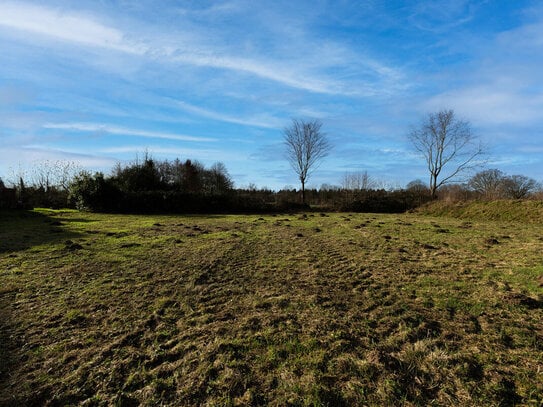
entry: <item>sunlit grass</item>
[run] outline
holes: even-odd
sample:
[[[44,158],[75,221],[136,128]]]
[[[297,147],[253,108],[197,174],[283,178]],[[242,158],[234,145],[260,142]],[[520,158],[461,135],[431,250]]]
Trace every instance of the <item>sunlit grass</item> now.
[[[200,405],[493,405],[519,403],[536,406],[542,402],[543,289],[542,285],[541,224],[460,219],[417,215],[332,214],[303,214],[208,216],[113,215],[42,210],[0,215],[0,256],[2,323],[0,400],[4,404],[143,404]]]

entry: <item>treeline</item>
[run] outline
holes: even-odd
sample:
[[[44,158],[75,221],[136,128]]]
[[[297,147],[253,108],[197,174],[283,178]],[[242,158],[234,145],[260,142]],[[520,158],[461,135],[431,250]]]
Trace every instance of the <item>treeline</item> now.
[[[438,191],[438,199],[448,201],[484,201],[507,200],[523,200],[530,199],[543,200],[543,185],[532,178],[522,175],[509,175],[497,169],[487,169],[477,173],[470,178],[464,183],[451,184],[440,188]]]
[[[233,188],[233,183],[223,163],[217,163],[207,169],[201,164],[190,160],[158,161],[146,156],[143,160],[132,163],[123,167],[119,163],[113,170],[110,176],[99,173],[92,174],[84,172],[78,174],[70,185],[68,196],[69,203],[77,209],[106,212],[214,212],[231,209],[230,194]]]
[[[320,210],[361,211],[366,212],[402,212],[415,207],[429,200],[429,194],[416,190],[387,191],[383,189],[360,188],[347,190],[333,187],[306,190],[307,204],[301,203],[300,192],[294,189],[275,192],[267,189],[234,189],[232,181],[225,166],[219,162],[208,169],[201,164],[190,160],[156,161],[147,157],[140,162],[136,162],[124,167],[117,165],[111,176],[107,177],[100,173],[93,174],[81,173],[76,176],[69,189],[68,201],[76,208],[104,212],[132,212],[225,213],[248,212],[272,212],[298,210],[308,210],[313,206]]]
[[[59,208],[69,206],[67,198],[70,185],[80,170],[73,162],[58,160],[60,161],[42,161],[35,165],[26,172],[20,170],[18,174],[13,176],[11,182],[11,187],[7,187],[5,183],[0,178],[0,208],[4,209],[9,208],[29,208],[38,207]]]
[[[161,161],[147,156],[126,165],[117,164],[108,176],[98,172],[93,174],[79,170],[72,164],[62,162],[42,164],[26,182],[22,177],[9,189],[0,179],[0,208],[24,208],[39,207],[62,208],[68,207],[90,211],[120,213],[216,213],[280,212],[302,210],[398,213],[413,209],[431,200],[431,191],[425,183],[419,180],[412,181],[404,188],[384,189],[365,172],[345,174],[340,186],[324,185],[317,189],[309,189],[305,191],[306,204],[302,203],[300,190],[292,189],[275,191],[253,187],[235,189],[231,178],[223,163],[217,163],[208,168],[196,161],[186,160]],[[509,176],[498,170],[485,170],[476,174],[465,183],[444,186],[439,189],[437,199],[452,201],[542,198],[541,187],[535,180],[521,175]]]
[[[20,177],[14,188],[0,187],[0,207],[42,207],[61,208],[68,207],[84,210],[117,213],[150,213],[154,212],[187,213],[218,213],[279,212],[316,209],[326,211],[403,212],[429,200],[428,193],[415,189],[390,191],[367,184],[352,185],[348,188],[324,186],[319,189],[306,190],[306,203],[301,203],[300,191],[289,189],[275,191],[251,187],[235,189],[231,178],[223,163],[217,163],[208,168],[196,161],[186,160],[161,161],[146,156],[127,165],[117,164],[109,176],[99,172],[93,174],[85,171],[74,171],[74,166],[61,162],[53,163],[45,162],[34,172],[30,182]]]

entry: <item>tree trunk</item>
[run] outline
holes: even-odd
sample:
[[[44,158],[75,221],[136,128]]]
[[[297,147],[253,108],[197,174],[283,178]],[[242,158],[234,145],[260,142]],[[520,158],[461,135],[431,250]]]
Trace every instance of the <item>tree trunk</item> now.
[[[437,176],[436,174],[432,174],[430,181],[430,191],[432,200],[435,200],[437,197]]]
[[[305,183],[302,179],[301,183],[302,185],[302,204],[306,205],[305,204]]]
[[[433,199],[434,201],[437,197],[437,191],[435,186],[432,186],[430,190],[431,194],[432,201]]]

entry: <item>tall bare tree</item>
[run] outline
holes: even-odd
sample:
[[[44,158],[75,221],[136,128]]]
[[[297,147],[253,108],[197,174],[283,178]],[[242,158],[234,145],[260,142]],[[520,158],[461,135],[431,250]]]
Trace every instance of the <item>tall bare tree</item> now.
[[[469,122],[457,119],[453,110],[442,110],[436,113],[431,113],[421,123],[418,127],[414,127],[409,134],[409,138],[415,149],[421,153],[425,158],[430,175],[430,191],[432,198],[436,197],[438,188],[445,184],[452,182],[462,173],[476,166],[478,157],[482,155],[483,150],[473,134]]]
[[[310,174],[319,164],[322,159],[329,153],[331,146],[322,130],[322,123],[318,120],[308,121],[293,119],[292,124],[284,129],[284,141],[286,149],[286,156],[291,166],[298,176],[301,183],[302,191],[302,203],[305,203],[305,184]]]

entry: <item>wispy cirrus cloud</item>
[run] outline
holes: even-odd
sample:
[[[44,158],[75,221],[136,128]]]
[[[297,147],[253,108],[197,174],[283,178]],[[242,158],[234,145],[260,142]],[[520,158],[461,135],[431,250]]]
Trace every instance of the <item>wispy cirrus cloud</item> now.
[[[10,172],[14,173],[23,163],[33,163],[45,161],[56,161],[56,160],[76,162],[81,167],[95,170],[99,168],[102,169],[109,169],[115,164],[116,159],[86,152],[78,150],[58,148],[36,144],[5,148],[2,149],[3,157],[3,163],[7,168],[11,168]],[[18,182],[16,176],[11,182]]]
[[[262,114],[249,117],[242,117],[225,114],[196,106],[183,101],[175,101],[175,103],[178,107],[187,112],[203,117],[219,121],[250,126],[252,126],[277,129],[282,127],[284,121],[278,118],[268,115]]]
[[[273,58],[263,58],[257,48],[248,56],[238,52],[227,46],[218,46],[215,39],[209,38],[202,32],[179,31],[171,35],[145,35],[133,33],[130,29],[122,29],[100,22],[96,17],[55,8],[16,2],[7,2],[0,6],[0,26],[34,35],[43,38],[53,39],[82,46],[98,48],[119,52],[158,61],[224,70],[254,76],[293,88],[315,93],[338,95],[364,96],[378,93],[376,88],[365,83],[353,83],[335,79],[347,65],[356,66],[386,81],[397,81],[399,75],[397,70],[371,59],[366,55],[360,58],[342,53],[339,44],[314,43],[318,48],[312,47],[316,52],[312,54],[291,48],[284,55]],[[335,67],[336,75],[320,72]],[[154,27],[149,27],[145,32],[152,32]]]
[[[254,75],[258,77],[280,83],[287,86],[317,93],[334,94],[354,94],[339,83],[329,78],[320,78],[310,75],[305,75],[294,70],[286,68],[284,64],[279,64],[271,62],[265,62],[252,59],[232,56],[223,56],[207,52],[196,54],[179,51],[172,59],[176,61],[198,66],[215,68],[238,71]]]
[[[525,89],[497,87],[497,82],[489,85],[468,87],[443,93],[429,99],[425,104],[429,110],[440,109],[452,105],[459,113],[473,120],[475,124],[488,126],[509,125],[528,125],[539,121],[543,107],[543,96],[537,95],[527,98],[526,94],[530,92]]]
[[[540,51],[543,44],[543,17],[539,16],[536,20],[499,33],[490,41],[480,44],[475,40],[471,58],[473,62],[465,65],[461,71],[456,70],[455,74],[463,78],[463,82],[457,87],[451,87],[428,98],[423,104],[426,109],[453,107],[460,113],[474,121],[476,125],[496,128],[506,126],[519,129],[540,122],[543,105],[543,85],[541,81],[541,67],[543,56]],[[512,133],[511,137],[516,138],[516,133]]]
[[[475,10],[480,7],[485,1],[478,1],[458,0],[453,2],[446,0],[433,0],[429,1],[423,1],[415,4],[412,8],[412,12],[409,17],[409,21],[419,29],[436,33],[442,33],[462,25],[470,21],[474,18]]]
[[[86,16],[70,13],[66,13],[58,9],[16,2],[7,2],[0,5],[0,26],[23,31],[37,35],[52,37],[62,41],[77,43],[82,45],[106,48],[129,53],[140,54],[145,52],[146,48],[136,44],[130,44],[121,31],[98,22]]]
[[[359,168],[404,180],[424,177],[425,169],[418,158],[410,156],[405,134],[422,113],[452,107],[461,116],[471,121],[477,134],[495,143],[494,152],[507,172],[523,173],[522,163],[533,159],[528,175],[540,177],[541,112],[543,108],[541,76],[543,33],[543,9],[531,0],[510,2],[423,0],[410,2],[278,0],[256,4],[250,0],[182,1],[140,1],[0,0],[0,82],[10,85],[0,89],[0,151],[13,160],[33,154],[65,154],[82,152],[113,159],[130,159],[133,154],[151,150],[156,156],[222,160],[240,179],[280,187],[284,182],[276,170],[285,170],[285,180],[296,181],[281,158],[281,130],[292,117],[319,118],[336,149],[318,175],[319,182],[337,182],[339,169]],[[266,157],[260,149],[270,150]]]
[[[152,131],[146,131],[137,129],[133,129],[107,124],[85,123],[45,123],[42,127],[46,129],[69,130],[83,132],[93,132],[101,134],[111,134],[125,136],[132,136],[150,138],[194,142],[214,142],[218,140],[215,138],[202,137]]]
[[[174,158],[172,157],[183,159],[188,158],[209,161],[218,161],[229,160],[234,161],[240,158],[239,154],[231,152],[225,152],[219,149],[200,149],[190,148],[168,147],[157,145],[126,145],[110,147],[99,150],[100,153],[111,154],[128,154],[133,155],[140,154],[143,152],[147,152],[152,155],[155,154],[165,157]]]

